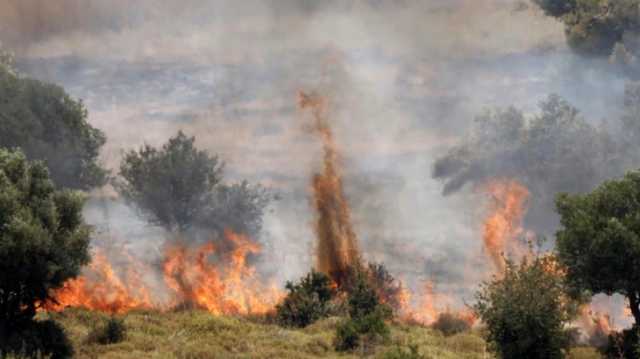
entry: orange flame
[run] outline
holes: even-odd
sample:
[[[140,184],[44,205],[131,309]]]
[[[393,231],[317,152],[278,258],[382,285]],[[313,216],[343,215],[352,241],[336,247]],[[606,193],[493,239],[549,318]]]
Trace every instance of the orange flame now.
[[[69,281],[61,288],[54,292],[55,302],[47,304],[44,309],[57,311],[69,306],[81,307],[112,313],[123,313],[135,309],[158,309],[162,310],[183,305],[205,309],[215,314],[257,314],[269,312],[281,298],[282,294],[275,284],[264,285],[257,276],[255,268],[247,263],[248,255],[260,253],[260,246],[245,236],[225,230],[225,238],[232,249],[224,255],[217,255],[215,246],[212,242],[204,244],[197,248],[191,248],[183,243],[174,243],[166,247],[162,269],[164,282],[172,300],[152,301],[152,291],[140,274],[142,265],[129,256],[127,257],[127,272],[125,276],[119,276],[113,268],[107,257],[99,252],[94,255],[92,262],[84,271],[84,275]],[[148,274],[154,274],[153,270],[147,267]],[[218,261],[211,261],[216,254]]]
[[[324,149],[323,172],[314,175],[312,183],[314,204],[317,211],[316,233],[318,238],[317,257],[317,266],[319,271],[326,273],[339,285],[343,282],[344,277],[350,268],[359,261],[357,239],[352,226],[350,208],[344,194],[341,174],[338,165],[338,151],[328,119],[328,102],[326,98],[316,94],[307,94],[300,92],[298,102],[300,109],[310,108],[314,121],[314,132],[320,136]]]
[[[124,279],[120,278],[105,255],[98,251],[93,257],[92,262],[85,271],[85,275],[66,282],[63,287],[54,292],[55,302],[45,304],[45,310],[59,311],[69,306],[82,307],[112,313],[122,313],[135,309],[150,308],[154,306],[149,290],[144,286],[138,269],[138,263],[131,263]]]
[[[203,308],[215,314],[254,314],[265,313],[271,310],[280,299],[282,295],[275,285],[264,286],[256,276],[255,268],[247,265],[247,255],[259,253],[260,249],[259,245],[251,241],[245,236],[226,231],[225,235],[228,241],[234,246],[233,250],[220,260],[225,263],[229,263],[222,270],[209,261],[210,257],[216,254],[216,247],[211,243],[205,244],[193,251],[184,245],[178,244],[171,246],[167,249],[163,269],[166,285],[175,292],[178,303],[185,305]]]
[[[503,273],[505,269],[504,255],[508,250],[519,251],[520,249],[514,240],[524,232],[521,226],[522,220],[526,211],[525,205],[529,195],[529,191],[525,187],[515,180],[496,180],[487,184],[484,189],[491,199],[490,215],[485,219],[483,227],[483,239],[485,248],[495,268],[498,273]]]
[[[424,281],[423,288],[415,307],[411,307],[411,294],[406,290],[403,291],[402,297],[404,298],[401,313],[405,320],[427,326],[436,322],[441,314],[446,313],[452,314],[465,321],[471,326],[476,322],[477,318],[475,314],[469,309],[465,308],[457,310],[452,309],[455,301],[447,294],[437,292],[435,284],[431,281]]]

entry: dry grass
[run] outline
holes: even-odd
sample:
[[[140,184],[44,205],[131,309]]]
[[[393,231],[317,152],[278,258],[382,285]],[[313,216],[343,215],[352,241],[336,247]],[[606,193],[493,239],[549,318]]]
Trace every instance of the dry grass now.
[[[215,316],[203,311],[190,311],[168,312],[142,311],[132,312],[123,317],[128,332],[125,340],[117,344],[103,345],[92,343],[87,340],[90,332],[110,318],[105,314],[79,309],[68,309],[60,313],[40,314],[44,317],[49,316],[64,326],[73,343],[78,358],[134,359],[151,358],[217,359],[236,358],[296,359],[313,358],[380,358],[382,354],[394,346],[418,345],[419,350],[426,358],[455,359],[493,358],[485,350],[485,343],[477,333],[467,333],[446,337],[434,330],[413,325],[399,324],[392,325],[390,343],[376,347],[375,351],[364,353],[336,353],[333,349],[333,338],[338,318],[329,318],[315,323],[304,329],[285,329],[275,325],[262,323],[254,318]],[[570,359],[585,359],[598,358],[590,349],[580,349]]]

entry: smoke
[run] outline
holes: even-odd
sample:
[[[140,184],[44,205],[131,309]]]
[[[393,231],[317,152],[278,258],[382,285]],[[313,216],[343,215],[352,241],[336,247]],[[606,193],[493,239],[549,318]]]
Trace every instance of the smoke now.
[[[593,126],[580,114],[578,110],[560,97],[553,95],[540,103],[540,113],[529,116],[514,108],[491,110],[476,118],[474,127],[469,135],[459,144],[453,147],[435,162],[433,169],[434,178],[445,180],[443,194],[455,193],[468,183],[480,185],[494,178],[511,178],[522,182],[532,193],[531,210],[527,218],[529,227],[542,233],[554,228],[553,200],[558,192],[579,192],[589,190],[606,178],[620,173],[616,159],[616,150],[609,132],[605,128]]]
[[[192,0],[182,1],[91,2],[61,1],[54,6],[44,1],[13,1],[0,4],[0,40],[17,54],[17,67],[28,75],[62,84],[73,96],[83,99],[89,110],[91,123],[106,132],[108,140],[101,157],[108,168],[118,169],[122,151],[148,144],[158,146],[181,129],[197,138],[197,146],[218,154],[227,162],[227,178],[234,183],[244,179],[276,189],[281,199],[273,204],[256,239],[262,246],[261,261],[255,264],[258,272],[271,274],[279,283],[298,277],[315,264],[315,204],[309,200],[309,175],[322,167],[322,149],[295,125],[300,111],[291,99],[299,89],[331,88],[332,110],[331,127],[335,142],[340,144],[344,198],[350,203],[353,232],[358,233],[359,247],[365,259],[383,263],[418,294],[426,281],[433,280],[438,292],[462,303],[491,267],[483,252],[483,223],[487,216],[488,197],[469,186],[454,186],[457,196],[442,196],[441,180],[459,179],[471,184],[484,182],[490,170],[517,179],[531,191],[525,228],[553,230],[553,219],[548,217],[552,192],[560,188],[589,187],[595,179],[589,172],[594,151],[580,137],[601,133],[595,121],[610,114],[622,99],[625,79],[602,68],[606,60],[583,59],[566,48],[563,25],[526,2],[511,0],[464,0],[244,1],[240,2]],[[575,130],[558,123],[558,133],[568,137],[569,158],[554,162],[532,174],[518,162],[541,151],[541,157],[564,153],[552,146],[564,144],[562,140],[539,135],[539,145],[512,139],[507,145],[517,153],[502,150],[503,139],[463,139],[476,125],[472,118],[484,108],[516,106],[523,119],[518,134],[537,139],[531,126],[538,102],[552,92],[560,95],[584,113]],[[154,238],[168,235],[148,226],[117,198],[108,201],[109,216],[104,216],[95,200],[87,209],[87,219],[95,224],[106,223],[111,229],[110,241],[151,262],[162,262],[163,249]],[[461,141],[471,154],[458,156],[473,166],[431,178],[434,162]],[[574,174],[561,166],[569,163],[574,170],[580,162],[587,167]],[[538,165],[532,157],[527,163]]]

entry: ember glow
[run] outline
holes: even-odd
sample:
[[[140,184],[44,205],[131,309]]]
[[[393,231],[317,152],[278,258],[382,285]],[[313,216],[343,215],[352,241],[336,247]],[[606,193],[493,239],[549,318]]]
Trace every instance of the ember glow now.
[[[162,268],[158,271],[149,266],[145,266],[128,256],[126,265],[128,269],[124,275],[117,274],[107,257],[99,252],[94,255],[92,263],[86,268],[83,275],[68,282],[54,294],[55,302],[44,306],[48,310],[61,310],[69,306],[80,307],[112,313],[122,313],[135,309],[155,309],[164,310],[177,307],[188,307],[205,309],[215,314],[259,314],[271,311],[282,295],[275,283],[264,284],[253,266],[247,263],[248,256],[259,254],[261,247],[246,236],[225,230],[225,245],[230,248],[222,253],[218,252],[214,242],[209,242],[195,247],[179,242],[171,243],[166,246]],[[152,300],[158,297],[157,289],[144,279],[158,274],[160,272],[165,284],[163,296],[164,300]]]
[[[490,212],[483,225],[483,236],[484,248],[492,263],[496,272],[503,273],[505,268],[504,255],[509,252],[519,254],[522,250],[519,242],[514,241],[521,235],[525,233],[520,225],[526,212],[526,205],[529,195],[529,191],[525,187],[515,180],[495,180],[490,182],[483,188],[490,198]]]

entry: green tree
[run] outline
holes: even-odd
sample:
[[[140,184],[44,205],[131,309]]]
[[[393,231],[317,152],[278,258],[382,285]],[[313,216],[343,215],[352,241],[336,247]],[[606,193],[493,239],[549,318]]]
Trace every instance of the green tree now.
[[[557,233],[557,249],[559,261],[567,268],[567,281],[575,293],[586,292],[592,295],[599,293],[611,294],[618,293],[627,297],[636,325],[640,323],[640,173],[633,170],[620,179],[607,181],[590,193],[573,195],[567,194],[559,194],[556,203],[561,220],[561,228]]]
[[[221,233],[227,228],[237,232],[255,236],[261,229],[263,212],[270,199],[267,191],[259,185],[251,185],[245,181],[238,184],[223,184],[222,180],[224,164],[215,156],[195,147],[195,137],[189,137],[180,131],[159,149],[146,145],[137,151],[130,151],[126,153],[120,167],[121,181],[117,183],[118,190],[126,199],[135,204],[151,223],[161,226],[170,231],[185,231],[195,228],[203,228]]]
[[[99,152],[106,140],[104,134],[87,122],[87,111],[82,101],[73,100],[61,87],[21,76],[12,69],[10,56],[0,52],[0,147],[8,149],[20,148],[30,160],[43,160],[48,167],[53,181],[58,186],[74,189],[87,190],[104,184],[108,174],[98,163]]]
[[[539,257],[529,261],[524,259],[519,265],[508,260],[503,278],[494,277],[491,281],[483,283],[476,295],[477,301],[473,307],[475,311],[487,328],[487,339],[491,348],[501,359],[544,359],[563,358],[565,351],[569,344],[569,336],[564,327],[576,312],[575,302],[571,301],[566,294],[562,277],[552,257]]]
[[[65,281],[78,275],[81,267],[89,261],[88,249],[90,229],[84,222],[82,215],[83,197],[78,193],[67,191],[56,191],[45,166],[40,162],[28,162],[22,152],[11,152],[0,149],[0,344],[4,346],[6,338],[28,325],[35,314],[38,306],[50,300],[52,290],[61,287]]]
[[[217,156],[211,156],[205,151],[195,148],[195,137],[188,137],[181,131],[159,149],[146,145],[139,150],[126,153],[120,167],[120,176],[125,180],[119,183],[118,188],[125,198],[134,203],[148,218],[152,223],[162,226],[168,230],[186,230],[196,221],[197,217],[208,205],[212,199],[214,189],[222,178],[223,165]]]

